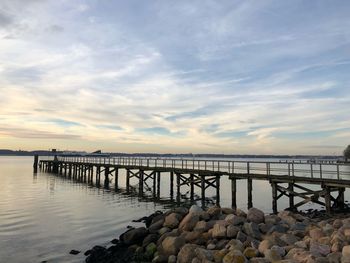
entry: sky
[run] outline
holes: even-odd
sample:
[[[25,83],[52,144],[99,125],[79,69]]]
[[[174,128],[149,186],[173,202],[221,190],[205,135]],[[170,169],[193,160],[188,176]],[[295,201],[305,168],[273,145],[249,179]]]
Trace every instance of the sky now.
[[[181,0],[118,1],[102,0],[0,0],[0,148],[19,150],[47,149],[128,152],[249,154],[340,154],[350,140],[350,1],[332,0],[241,1]]]

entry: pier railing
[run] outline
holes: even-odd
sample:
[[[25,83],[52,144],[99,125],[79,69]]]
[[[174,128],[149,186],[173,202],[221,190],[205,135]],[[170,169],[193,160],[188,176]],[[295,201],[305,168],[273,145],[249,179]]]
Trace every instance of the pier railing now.
[[[161,158],[131,157],[75,157],[59,156],[58,160],[62,162],[67,162],[91,164],[103,164],[123,166],[150,168],[159,168],[204,171],[219,172],[229,174],[249,174],[260,175],[268,177],[271,175],[279,175],[293,177],[302,177],[326,179],[350,180],[350,164],[333,164],[329,163],[323,164],[316,164],[312,163],[287,161],[283,162],[279,161],[230,160],[200,159]],[[40,160],[53,160],[53,157],[41,157]]]

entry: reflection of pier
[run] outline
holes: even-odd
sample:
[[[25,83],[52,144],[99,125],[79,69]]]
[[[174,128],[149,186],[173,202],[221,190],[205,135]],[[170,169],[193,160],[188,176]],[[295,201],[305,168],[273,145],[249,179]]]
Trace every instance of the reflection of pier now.
[[[145,189],[152,189],[153,198],[160,197],[160,182],[163,175],[168,174],[170,182],[170,195],[172,200],[176,189],[176,201],[181,202],[181,191],[184,186],[189,187],[190,200],[195,201],[195,188],[200,190],[200,199],[203,205],[206,198],[206,191],[209,187],[216,191],[216,203],[220,204],[220,177],[227,176],[231,181],[232,207],[236,207],[237,191],[237,180],[247,179],[248,207],[252,207],[253,180],[268,180],[272,187],[272,203],[273,211],[277,213],[277,201],[284,196],[288,197],[290,209],[295,209],[309,202],[316,203],[325,206],[327,211],[331,212],[333,208],[341,208],[345,206],[344,193],[345,189],[350,187],[350,165],[342,164],[325,164],[282,162],[243,161],[215,160],[134,158],[130,157],[126,158],[120,157],[109,158],[101,157],[70,157],[60,156],[53,159],[46,158],[34,159],[34,169],[38,166],[45,171],[57,173],[68,178],[85,182],[92,185],[110,187],[112,177],[114,177],[114,190],[119,191],[119,178],[121,169],[125,170],[126,193],[131,191],[130,179],[137,180],[138,184],[138,194],[143,195]],[[320,190],[313,190],[304,185],[315,185]],[[295,198],[302,200],[295,203]],[[331,194],[337,193],[336,198]]]

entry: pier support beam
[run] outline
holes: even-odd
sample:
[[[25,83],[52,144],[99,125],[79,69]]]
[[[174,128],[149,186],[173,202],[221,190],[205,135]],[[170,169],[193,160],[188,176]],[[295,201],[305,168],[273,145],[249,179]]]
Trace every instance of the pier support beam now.
[[[252,184],[252,180],[253,179],[249,178],[247,180],[247,186],[248,202],[248,209],[252,208],[253,207],[252,196],[252,192],[253,188]]]
[[[236,209],[237,207],[237,201],[236,197],[237,189],[237,184],[236,179],[231,178],[231,205],[233,209]]]

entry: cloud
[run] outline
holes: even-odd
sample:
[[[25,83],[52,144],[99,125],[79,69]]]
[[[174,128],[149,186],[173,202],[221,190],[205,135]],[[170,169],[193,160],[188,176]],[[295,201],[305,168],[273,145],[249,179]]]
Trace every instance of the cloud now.
[[[347,143],[349,123],[349,69],[350,21],[348,17],[349,4],[339,1],[334,4],[309,4],[311,8],[305,9],[298,3],[288,3],[276,1],[252,2],[179,1],[173,5],[161,2],[139,3],[133,2],[89,1],[89,6],[83,1],[43,1],[5,0],[0,2],[0,104],[0,127],[11,127],[11,131],[1,130],[7,136],[26,138],[38,136],[46,139],[62,137],[62,148],[80,144],[82,148],[99,143],[112,152],[124,144],[126,149],[152,151],[272,153],[328,153],[326,145],[341,145]],[[63,138],[69,138],[69,145],[64,145]]]

